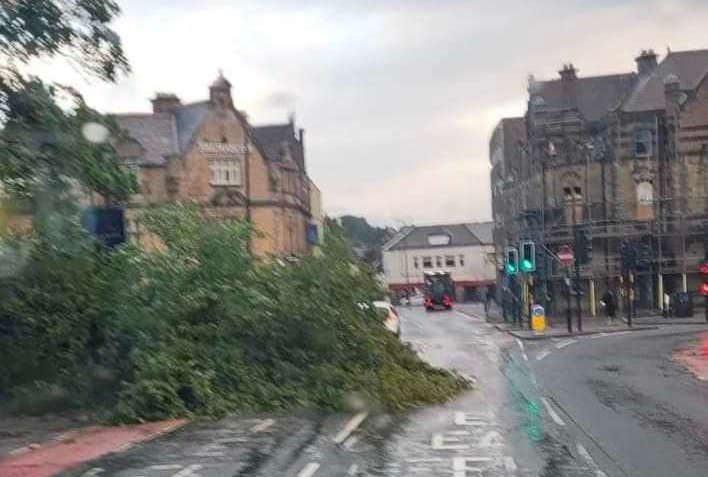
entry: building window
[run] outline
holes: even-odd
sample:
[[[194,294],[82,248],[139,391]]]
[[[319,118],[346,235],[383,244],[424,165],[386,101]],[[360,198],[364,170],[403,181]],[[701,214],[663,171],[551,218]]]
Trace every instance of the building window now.
[[[650,131],[646,130],[641,130],[633,132],[633,137],[634,153],[635,157],[648,157],[652,155],[652,136]]]
[[[241,169],[240,162],[236,160],[215,159],[210,161],[209,165],[210,171],[210,183],[213,185],[241,185]]]
[[[418,257],[414,257],[413,260],[413,265],[415,269],[418,269],[419,267],[419,262]]]
[[[442,268],[442,257],[440,256],[436,256],[436,267],[440,268],[441,266]]]
[[[423,257],[422,262],[423,260],[423,268],[432,268],[432,257],[428,256],[427,257]]]
[[[455,265],[455,260],[454,256],[450,255],[449,256],[445,256],[445,265],[448,267],[454,267]]]
[[[450,236],[446,234],[435,234],[431,235],[428,235],[427,239],[429,245],[435,246],[444,245],[449,245],[451,240]]]
[[[465,265],[465,260],[464,255],[459,255],[458,260],[459,258],[459,264],[461,267]]]
[[[647,182],[642,182],[637,185],[637,196],[639,204],[643,206],[651,206],[653,203],[653,187],[651,183]]]

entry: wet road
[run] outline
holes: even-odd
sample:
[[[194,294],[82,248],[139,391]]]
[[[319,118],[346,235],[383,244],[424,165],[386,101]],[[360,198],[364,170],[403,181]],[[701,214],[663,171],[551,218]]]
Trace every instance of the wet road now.
[[[431,364],[453,369],[474,379],[476,389],[445,405],[421,409],[400,417],[371,412],[356,431],[347,433],[363,415],[327,415],[299,414],[233,417],[215,422],[195,422],[170,435],[92,464],[72,474],[88,477],[228,477],[415,476],[491,477],[560,476],[704,476],[694,471],[705,463],[706,389],[669,361],[654,362],[651,347],[669,350],[686,336],[671,337],[670,333],[635,336],[618,336],[522,344],[483,321],[479,306],[458,306],[455,311],[427,313],[421,308],[401,308],[403,337]],[[636,463],[649,448],[653,454],[641,465]],[[674,399],[675,393],[691,394],[693,398]],[[667,388],[653,393],[656,386]],[[626,374],[629,384],[620,381]]]
[[[511,354],[528,358],[527,364],[562,424],[563,432],[595,451],[594,456],[599,467],[607,476],[678,477],[703,477],[708,475],[708,383],[697,380],[680,365],[671,360],[672,351],[689,345],[705,327],[676,326],[653,331],[589,336],[578,339],[565,339],[547,342],[519,343]]]

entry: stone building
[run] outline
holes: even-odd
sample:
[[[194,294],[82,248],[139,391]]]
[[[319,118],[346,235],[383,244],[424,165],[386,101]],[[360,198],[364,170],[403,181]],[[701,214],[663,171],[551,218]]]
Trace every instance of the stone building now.
[[[422,291],[425,271],[445,271],[450,272],[455,290],[456,301],[479,300],[483,298],[488,287],[493,287],[496,279],[492,227],[490,222],[480,223],[406,227],[384,245],[382,251],[384,281],[392,291],[400,293]]]
[[[527,114],[522,118],[502,119],[490,142],[495,240],[497,250],[526,238],[541,244],[545,278],[540,285],[555,304],[561,301],[563,271],[551,254],[566,244],[577,244],[584,305],[594,315],[598,300],[608,287],[622,297],[626,307],[631,297],[634,308],[660,308],[663,291],[694,291],[698,283],[697,268],[704,257],[708,204],[708,95],[708,50],[670,52],[659,62],[651,49],[636,57],[636,71],[604,76],[580,77],[572,63],[562,66],[559,79],[539,81],[529,76]],[[522,122],[526,131],[517,126],[514,141],[505,141],[510,127]]]
[[[175,94],[158,93],[152,101],[152,112],[141,114],[117,114],[116,119],[124,134],[117,146],[119,155],[136,171],[141,191],[131,199],[126,212],[129,233],[138,238],[143,237],[139,214],[144,207],[173,202],[195,202],[203,206],[205,213],[215,217],[236,217],[251,220],[261,234],[253,239],[252,247],[256,254],[281,256],[302,254],[308,250],[307,227],[322,226],[317,216],[313,225],[310,204],[313,184],[306,173],[303,130],[296,131],[292,117],[287,123],[255,127],[250,125],[245,114],[233,105],[230,82],[220,75],[209,88],[209,99],[184,105]]]

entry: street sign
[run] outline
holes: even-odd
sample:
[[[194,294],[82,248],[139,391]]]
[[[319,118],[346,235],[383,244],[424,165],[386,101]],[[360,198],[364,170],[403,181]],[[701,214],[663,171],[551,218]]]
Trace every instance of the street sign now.
[[[564,266],[570,266],[573,262],[574,258],[574,253],[572,249],[569,245],[563,245],[557,254],[558,258],[562,262]]]

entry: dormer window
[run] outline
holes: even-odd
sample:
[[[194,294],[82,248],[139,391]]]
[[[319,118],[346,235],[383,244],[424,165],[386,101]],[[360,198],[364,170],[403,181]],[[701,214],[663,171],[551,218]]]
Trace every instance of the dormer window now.
[[[428,235],[427,240],[428,238],[428,244],[432,246],[436,246],[449,245],[451,241],[451,237],[446,234],[434,234],[432,235]]]

